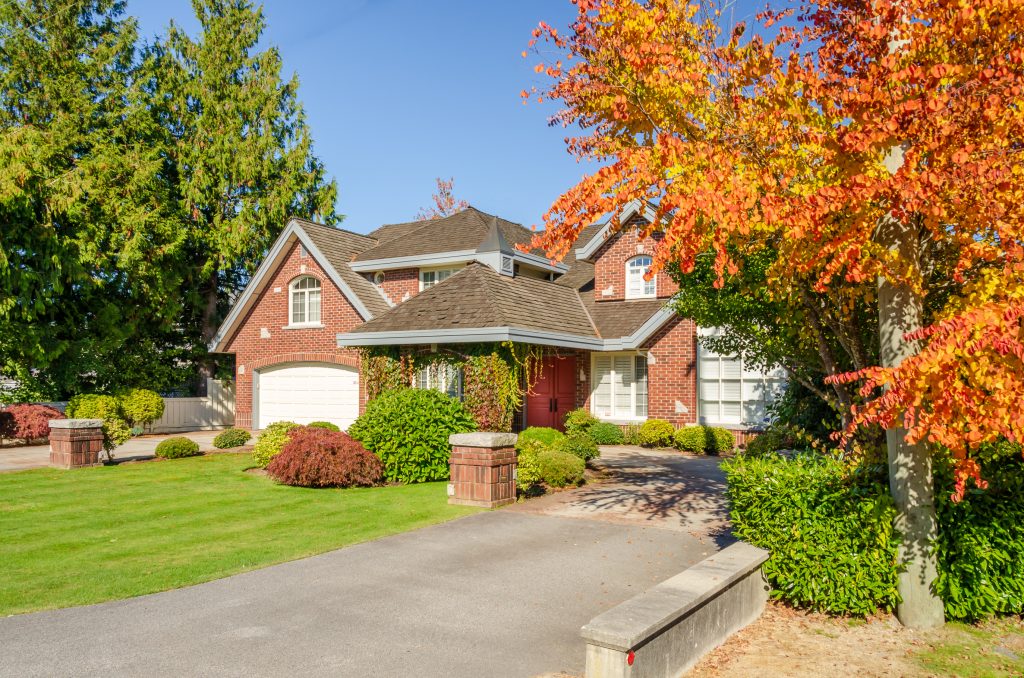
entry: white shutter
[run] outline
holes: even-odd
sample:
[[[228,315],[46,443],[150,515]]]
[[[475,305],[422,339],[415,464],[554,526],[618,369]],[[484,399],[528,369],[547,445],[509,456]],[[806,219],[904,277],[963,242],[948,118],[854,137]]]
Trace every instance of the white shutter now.
[[[612,360],[610,356],[596,356],[594,360],[594,385],[592,399],[594,413],[598,416],[607,417],[612,417]]]
[[[631,357],[627,355],[617,355],[613,359],[614,378],[612,382],[613,386],[613,411],[615,417],[632,417],[633,386],[634,382],[633,367]]]

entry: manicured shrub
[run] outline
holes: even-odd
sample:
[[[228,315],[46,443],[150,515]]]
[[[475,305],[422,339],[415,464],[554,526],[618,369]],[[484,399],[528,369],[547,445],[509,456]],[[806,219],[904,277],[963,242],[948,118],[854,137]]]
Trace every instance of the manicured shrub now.
[[[521,445],[517,445],[517,467],[516,480],[519,490],[526,493],[531,493],[538,484],[542,481],[541,472],[538,456],[539,452],[545,448],[540,442],[533,440]]]
[[[805,454],[790,460],[781,457],[763,458],[739,457],[725,462],[733,533],[739,538],[769,550],[772,555],[762,568],[773,589],[772,596],[792,604],[834,614],[869,615],[880,609],[892,609],[897,601],[897,536],[893,528],[894,508],[881,469],[859,469],[852,473],[839,461],[820,455]]]
[[[557,449],[540,449],[537,454],[537,463],[541,480],[549,486],[558,488],[578,485],[583,481],[585,464],[581,458]]]
[[[200,455],[200,449],[198,444],[188,438],[181,436],[169,438],[160,442],[156,447],[155,452],[156,456],[165,459],[173,459]]]
[[[266,468],[273,457],[278,454],[289,439],[291,431],[299,427],[295,422],[282,421],[270,424],[262,431],[255,444],[252,453],[254,464],[260,468]]]
[[[704,426],[684,426],[675,431],[673,441],[676,448],[680,450],[696,454],[703,454],[707,449],[706,430]]]
[[[675,429],[671,423],[667,421],[659,419],[649,419],[641,425],[638,434],[638,438],[639,444],[645,447],[665,447],[672,445]]]
[[[969,489],[961,502],[955,503],[950,499],[953,488],[952,466],[947,459],[936,461],[936,506],[939,522],[939,538],[936,545],[939,575],[935,585],[936,592],[943,598],[947,618],[974,622],[994,614],[1007,615],[1024,615],[1024,464],[1019,447],[1004,443],[989,447],[996,454],[982,459],[982,475],[990,484],[986,490]]]
[[[595,442],[588,436],[584,434],[577,434],[564,437],[553,448],[573,455],[585,462],[600,456],[600,452]]]
[[[778,450],[792,449],[795,445],[795,442],[790,435],[781,430],[774,428],[769,428],[765,431],[760,433],[746,444],[742,454],[751,457],[776,456]]]
[[[96,419],[102,419],[104,439],[103,445],[109,459],[112,450],[130,439],[132,435],[131,428],[125,418],[119,399],[113,396],[97,394],[80,394],[71,398],[65,411],[67,418]]]
[[[549,448],[553,447],[564,439],[565,435],[556,429],[545,427],[528,427],[519,434],[517,441],[517,447],[524,446],[533,441],[536,441]]]
[[[580,435],[586,435],[592,426],[600,422],[586,408],[580,408],[571,411],[566,414],[564,421],[565,432],[567,436]]]
[[[17,404],[6,407],[0,414],[0,438],[19,439],[23,440],[27,443],[32,440],[45,439],[49,437],[49,421],[55,419],[65,419],[64,415],[60,411],[48,406],[32,404]]]
[[[640,434],[641,426],[637,424],[628,424],[623,427],[623,444],[630,445],[641,445]]]
[[[726,429],[719,427],[711,427],[699,426],[684,426],[675,432],[673,441],[675,448],[697,454],[724,454],[732,451],[735,446],[735,440],[733,434]]]
[[[365,413],[349,427],[349,434],[383,461],[386,480],[408,483],[445,479],[449,477],[448,461],[451,449],[448,439],[451,434],[474,431],[476,424],[469,411],[461,402],[435,390],[405,388],[385,392],[367,404]]]
[[[145,427],[163,416],[165,404],[163,398],[155,392],[147,389],[135,388],[119,394],[118,398],[124,418],[130,426]]]
[[[251,435],[247,430],[236,428],[231,428],[223,431],[214,438],[213,442],[213,446],[219,449],[228,449],[243,446],[251,439]]]
[[[294,430],[289,440],[267,466],[267,474],[282,484],[305,487],[338,487],[371,486],[380,484],[383,478],[384,468],[380,460],[347,434],[322,427],[310,426]]]
[[[619,445],[624,443],[624,435],[622,429],[618,426],[614,424],[606,422],[598,422],[590,427],[587,434],[594,443],[598,445]]]
[[[330,422],[322,421],[315,421],[307,425],[307,427],[314,428],[319,428],[328,430],[336,432],[340,432],[342,430],[337,425]]]

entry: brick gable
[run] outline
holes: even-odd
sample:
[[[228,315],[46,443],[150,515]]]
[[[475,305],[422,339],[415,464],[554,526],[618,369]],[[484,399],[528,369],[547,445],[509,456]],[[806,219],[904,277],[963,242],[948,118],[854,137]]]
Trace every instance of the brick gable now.
[[[662,236],[657,233],[641,239],[637,228],[647,222],[635,217],[608,239],[590,259],[594,261],[595,274],[594,291],[595,301],[613,301],[625,299],[626,285],[626,261],[639,254],[653,255],[654,248]],[[659,272],[656,277],[656,297],[661,298],[668,298],[678,291],[678,287],[665,272]]]
[[[252,373],[256,369],[287,362],[326,362],[359,367],[359,353],[353,349],[337,349],[336,333],[349,331],[364,320],[312,256],[301,257],[299,245],[295,244],[246,316],[242,320],[237,331],[227,344],[227,352],[236,354],[236,405],[235,422],[238,427],[252,428]],[[290,281],[301,275],[310,275],[321,281],[321,327],[288,329],[288,288]]]

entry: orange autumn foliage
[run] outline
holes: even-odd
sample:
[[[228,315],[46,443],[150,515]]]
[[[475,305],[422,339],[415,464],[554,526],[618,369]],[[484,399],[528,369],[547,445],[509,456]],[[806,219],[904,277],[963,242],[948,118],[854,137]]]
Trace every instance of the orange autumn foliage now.
[[[713,3],[688,4],[674,0],[575,0],[578,12],[568,36],[541,23],[530,44],[551,84],[522,93],[565,104],[552,121],[583,132],[566,140],[571,153],[602,164],[554,202],[534,243],[556,258],[566,255],[582,228],[636,199],[654,206],[657,218],[647,229],[663,231],[651,272],[675,261],[687,273],[698,254],[713,248],[720,280],[738,270],[730,254],[772,246],[779,254],[770,282],[783,287],[797,276],[816,280],[817,289],[884,278],[906,284],[925,297],[938,274],[948,285],[930,325],[906,338],[921,350],[896,368],[875,367],[835,378],[860,382],[866,398],[887,390],[854,412],[853,425],[905,426],[910,441],[925,440],[948,447],[958,460],[959,495],[970,477],[983,484],[972,450],[1001,437],[1024,444],[1024,338],[1022,329],[1024,237],[1024,46],[1020,41],[1024,4],[1016,0],[802,0],[790,12],[762,14],[752,29],[741,24],[725,30]],[[885,218],[912,225],[927,248],[923,272],[879,242],[877,225]],[[885,160],[895,146],[903,148],[903,162],[887,168]]]

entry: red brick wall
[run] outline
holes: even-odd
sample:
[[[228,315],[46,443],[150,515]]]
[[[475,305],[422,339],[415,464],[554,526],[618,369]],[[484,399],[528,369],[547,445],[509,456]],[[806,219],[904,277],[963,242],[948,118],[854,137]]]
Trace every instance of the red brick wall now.
[[[409,299],[419,293],[419,268],[407,268],[384,271],[384,280],[381,287],[387,297],[396,305],[405,300],[405,295],[409,294]]]
[[[641,239],[635,226],[638,222],[632,219],[629,224],[606,241],[592,258],[595,264],[595,275],[594,294],[597,301],[625,300],[626,284],[626,261],[639,254],[653,255],[654,247],[662,236],[657,234]],[[671,297],[679,288],[666,273],[661,272],[656,275],[656,295],[660,298]],[[603,294],[610,288],[611,295]]]
[[[654,363],[648,362],[648,417],[668,420],[677,426],[696,422],[697,411],[696,382],[696,325],[689,319],[673,318],[642,347],[653,357]],[[577,406],[589,408],[591,387],[591,352],[579,351],[577,360],[578,366],[584,369],[586,379],[577,383]]]
[[[255,369],[286,362],[328,362],[359,367],[359,353],[354,349],[337,349],[336,333],[350,330],[364,320],[311,256],[301,258],[297,245],[292,249],[227,346],[227,352],[236,354],[235,424],[243,428],[252,428],[252,374]],[[288,310],[288,285],[298,275],[313,275],[322,283],[321,314],[322,328],[284,329],[289,323]],[[261,338],[261,329],[269,331],[269,338]]]

